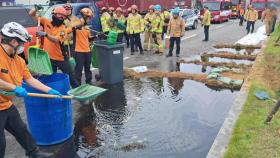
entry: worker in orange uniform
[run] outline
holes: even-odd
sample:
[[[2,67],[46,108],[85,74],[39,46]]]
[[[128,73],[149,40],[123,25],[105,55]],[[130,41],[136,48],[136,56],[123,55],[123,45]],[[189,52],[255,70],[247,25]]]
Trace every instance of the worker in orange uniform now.
[[[272,27],[275,15],[275,13],[271,7],[267,7],[263,13],[262,16],[261,20],[263,21],[265,25],[266,35],[270,36],[270,35],[272,31]]]
[[[144,40],[144,51],[147,51],[149,47],[149,44],[151,48],[152,46],[153,41],[152,36],[152,22],[154,14],[154,5],[150,5],[149,8],[149,12],[145,15],[144,20],[145,27]]]
[[[93,17],[93,11],[89,8],[82,8],[80,12],[81,16],[80,20],[80,24],[73,27],[72,29],[68,30],[68,32],[72,32],[73,30],[74,39],[74,43],[75,57],[76,63],[75,72],[76,78],[79,84],[80,85],[81,85],[81,81],[83,68],[85,72],[85,76],[86,80],[85,79],[86,84],[92,84],[92,73],[90,69],[91,61],[91,54],[90,43],[94,38],[94,36],[91,36],[91,33],[87,25]]]
[[[46,18],[42,17],[40,17],[40,22],[43,26],[45,32],[41,31],[36,32],[36,36],[44,37],[44,43],[43,48],[49,55],[51,61],[53,72],[57,72],[57,69],[61,69],[63,73],[68,74],[70,79],[70,81],[72,88],[76,88],[79,85],[75,77],[74,73],[71,69],[69,58],[66,53],[66,52],[63,48],[63,44],[66,38],[67,33],[66,30],[64,23],[63,23],[67,15],[66,12],[65,8],[61,7],[58,7],[53,10],[52,15],[52,21]],[[32,9],[29,14],[36,20],[39,18],[36,15],[36,9]]]
[[[143,50],[141,42],[140,33],[144,32],[144,23],[143,19],[139,13],[138,15],[138,7],[135,5],[133,5],[131,6],[132,12],[127,19],[127,28],[126,30],[130,37],[131,47],[131,55],[134,55],[135,49],[137,47],[139,47],[140,51],[140,54],[143,55]]]
[[[72,13],[73,8],[70,3],[67,3],[62,6],[65,8],[67,16],[65,20],[64,21],[64,22],[66,29],[69,28],[71,28],[78,23],[79,23],[79,19],[75,16]],[[68,53],[71,53],[72,56],[74,56],[73,47],[73,35],[74,34],[70,33],[68,35],[67,33],[66,40],[64,42],[64,49],[67,50]]]
[[[249,6],[244,16],[247,22],[246,31],[247,29],[247,34],[251,33],[249,32],[253,33],[254,31],[255,22],[258,20],[258,12],[254,9],[252,5],[249,5]]]
[[[31,37],[23,26],[15,22],[11,22],[4,25],[0,32],[1,36],[0,53],[0,60],[1,58],[0,67],[0,91],[3,92],[3,91],[14,92],[16,96],[21,97],[25,97],[28,95],[26,89],[22,87],[22,81],[23,81],[32,87],[36,89],[49,94],[61,96],[59,92],[43,84],[32,76],[27,67],[24,60],[18,56],[18,52],[24,49],[24,43],[31,41]],[[2,93],[0,93],[0,157],[4,158],[5,154],[5,149],[6,145],[4,129],[13,135],[20,144],[24,149],[26,154],[29,158],[54,158],[54,154],[40,151],[34,140],[28,130],[26,126],[22,120],[16,106],[11,102],[14,97],[5,95]]]
[[[124,26],[126,22],[126,18],[124,17],[122,9],[120,7],[116,8],[116,10],[114,16],[114,20],[117,21],[117,22],[123,24]],[[118,25],[115,25],[113,29],[114,31],[118,33],[117,42],[121,42],[122,44],[123,40],[124,32],[125,28],[123,29],[118,27]]]
[[[239,10],[238,14],[239,12],[239,20],[240,18],[239,26],[243,26],[244,18],[245,10],[244,9],[240,4]]]
[[[170,38],[170,43],[169,52],[167,56],[165,57],[170,57],[172,56],[172,52],[174,47],[174,43],[176,42],[176,56],[179,57],[180,53],[180,49],[181,37],[183,37],[185,33],[185,23],[183,19],[179,16],[180,10],[179,12],[179,8],[176,8],[172,10],[172,15],[174,16],[170,19],[167,30],[167,36],[171,37]]]

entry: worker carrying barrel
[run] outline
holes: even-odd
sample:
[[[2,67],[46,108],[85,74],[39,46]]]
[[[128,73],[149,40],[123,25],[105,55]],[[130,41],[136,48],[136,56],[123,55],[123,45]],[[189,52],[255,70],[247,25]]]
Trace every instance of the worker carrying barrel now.
[[[155,11],[152,22],[152,28],[153,36],[152,34],[154,41],[154,46],[155,52],[156,54],[160,54],[164,52],[164,50],[162,40],[162,36],[164,21],[164,19],[161,13],[161,6],[159,5],[155,5],[154,8]]]
[[[131,8],[132,12],[127,19],[127,26],[126,30],[130,37],[131,49],[131,55],[134,55],[135,49],[137,47],[139,47],[140,52],[141,56],[143,54],[143,50],[141,42],[140,33],[144,32],[144,22],[142,17],[139,13],[138,15],[138,7],[136,5],[132,5]]]
[[[69,60],[69,56],[67,55],[66,50],[62,47],[67,35],[66,29],[64,23],[64,21],[67,15],[65,8],[64,9],[61,5],[60,7],[55,7],[52,13],[52,20],[50,20],[44,17],[38,17],[36,14],[37,11],[35,7],[35,9],[31,9],[29,13],[36,21],[40,18],[40,24],[43,25],[44,31],[38,31],[37,30],[36,35],[44,38],[44,42],[43,49],[47,52],[48,52],[51,62],[53,72],[56,73],[59,68],[63,73],[64,73],[69,75],[70,81],[72,88],[75,88],[79,86],[79,85],[76,79],[73,71],[71,68]]]
[[[173,55],[172,53],[174,46],[175,41],[176,43],[176,56],[179,57],[180,51],[181,36],[182,37],[183,37],[185,32],[185,23],[183,19],[179,16],[179,8],[176,8],[172,10],[172,17],[169,22],[167,30],[167,36],[171,37],[170,38],[170,43],[169,52],[167,56],[165,57],[171,57]]]
[[[152,37],[152,22],[154,15],[154,5],[150,5],[149,8],[149,12],[145,15],[144,20],[145,27],[144,38],[144,51],[147,51],[150,45],[151,48],[152,47],[152,43],[154,43]]]
[[[23,26],[15,22],[11,22],[4,25],[0,32],[1,36],[0,52],[0,56],[1,60],[0,65],[1,70],[0,75],[0,91],[8,91],[13,92],[19,97],[25,97],[28,95],[25,88],[21,87],[23,80],[27,84],[36,89],[49,94],[62,96],[59,92],[43,84],[32,76],[27,67],[23,59],[17,55],[20,52],[24,49],[24,43],[31,41],[31,37]],[[13,97],[0,94],[0,157],[4,158],[5,152],[6,143],[5,138],[5,129],[12,134],[24,149],[26,154],[30,158],[52,158],[55,156],[51,153],[48,153],[40,151],[34,140],[28,130],[26,126],[22,120],[18,111],[16,107],[12,102]]]

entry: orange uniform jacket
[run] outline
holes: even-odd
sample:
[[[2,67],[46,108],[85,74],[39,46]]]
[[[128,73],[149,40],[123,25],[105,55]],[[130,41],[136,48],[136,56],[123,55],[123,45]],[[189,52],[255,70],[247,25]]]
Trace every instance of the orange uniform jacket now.
[[[6,82],[13,84],[17,86],[21,86],[23,80],[26,80],[32,77],[23,59],[17,55],[16,54],[14,58],[12,58],[9,56],[7,54],[4,49],[0,45],[0,60],[1,58],[0,67],[0,79]],[[0,111],[3,110],[5,110],[11,107],[13,97],[10,97],[4,96],[0,94]]]
[[[55,43],[51,41],[46,37],[44,39],[44,44],[43,49],[49,54],[50,58],[50,59],[58,61],[64,61],[64,57],[62,51],[62,45],[64,41],[66,38],[66,32],[65,25],[62,25],[58,27],[55,27],[52,25],[50,20],[42,17],[41,20],[41,24],[43,25],[44,29],[44,31],[48,33],[48,35],[51,35],[56,37],[61,41],[56,43]]]
[[[91,50],[90,51],[90,46],[89,39],[91,36],[90,30],[86,29],[88,28],[83,27],[82,29],[76,29],[74,32],[74,40],[75,48],[75,52],[85,53],[89,53]]]

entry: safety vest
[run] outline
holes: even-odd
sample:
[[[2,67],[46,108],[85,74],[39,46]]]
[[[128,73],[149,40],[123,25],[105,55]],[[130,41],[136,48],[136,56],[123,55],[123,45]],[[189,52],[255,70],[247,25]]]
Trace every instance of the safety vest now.
[[[122,14],[119,18],[116,14],[114,17],[114,19],[117,19],[118,21],[123,23],[124,25],[126,21],[126,19]],[[118,33],[122,33],[125,31],[120,29],[116,26],[114,26],[113,31],[116,31]]]
[[[72,15],[70,17],[65,20],[64,21],[64,22],[66,29],[69,28],[71,28],[76,25],[81,23],[80,21],[76,16]],[[68,45],[68,42],[71,46],[73,43],[73,34],[72,32],[68,34],[66,40],[64,41],[64,45]]]
[[[203,17],[203,25],[208,26],[210,26],[211,22],[211,14],[209,10],[206,10]]]
[[[169,18],[170,18],[170,13],[168,11],[164,11],[163,14],[164,19]]]
[[[256,21],[258,18],[258,12],[254,9],[247,9],[246,13],[245,14],[245,19],[248,21],[253,22],[251,21]]]
[[[158,33],[162,33],[163,31],[164,19],[162,14],[159,14],[155,13],[152,20],[152,32]]]
[[[140,33],[144,31],[144,21],[142,17],[140,16],[142,15],[136,14],[130,14],[128,18],[127,19],[127,33],[131,34]]]
[[[144,18],[145,22],[144,20],[145,24],[145,25],[149,23],[149,20],[151,23],[154,15],[154,13],[147,13]]]
[[[100,19],[101,21],[102,30],[103,32],[107,32],[110,31],[110,26],[109,28],[108,22],[111,18],[110,14],[106,12],[104,12],[101,17]]]

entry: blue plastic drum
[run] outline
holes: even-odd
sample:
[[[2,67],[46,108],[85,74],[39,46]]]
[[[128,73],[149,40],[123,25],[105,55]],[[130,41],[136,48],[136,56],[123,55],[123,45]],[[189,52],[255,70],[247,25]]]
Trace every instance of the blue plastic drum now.
[[[61,101],[57,99],[50,99],[30,97],[25,97],[24,100],[26,110],[28,125],[31,133],[35,140],[38,145],[51,145],[60,143],[66,140],[71,137],[73,133],[72,126],[72,109],[71,100],[63,100]],[[68,75],[57,73],[54,74],[49,76],[42,76],[38,78],[41,82],[48,86],[57,90],[65,96],[70,89],[69,79]],[[38,91],[26,84],[23,84],[23,86],[28,92],[35,93],[43,93]]]

